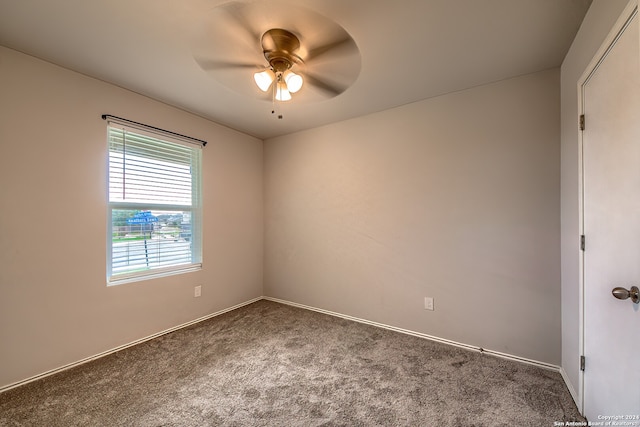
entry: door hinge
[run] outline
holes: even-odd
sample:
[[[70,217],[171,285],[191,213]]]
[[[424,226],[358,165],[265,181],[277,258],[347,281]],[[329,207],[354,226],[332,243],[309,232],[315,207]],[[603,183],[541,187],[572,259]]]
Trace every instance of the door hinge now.
[[[581,371],[585,371],[585,369],[586,361],[585,356],[580,356],[580,369]]]
[[[579,124],[580,130],[584,131],[585,129],[585,115],[583,114],[581,114],[579,118]]]
[[[581,235],[580,238],[580,249],[583,251],[585,251],[586,244],[586,240],[585,235]]]

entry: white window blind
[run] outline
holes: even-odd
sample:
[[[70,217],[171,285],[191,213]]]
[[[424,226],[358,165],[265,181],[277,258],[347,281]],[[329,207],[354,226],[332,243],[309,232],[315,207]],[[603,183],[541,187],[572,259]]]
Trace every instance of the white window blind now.
[[[201,267],[201,145],[182,140],[173,134],[155,129],[134,126],[114,120],[108,120],[109,173],[108,206],[109,247],[107,265],[108,283],[113,284],[145,278],[193,270]]]

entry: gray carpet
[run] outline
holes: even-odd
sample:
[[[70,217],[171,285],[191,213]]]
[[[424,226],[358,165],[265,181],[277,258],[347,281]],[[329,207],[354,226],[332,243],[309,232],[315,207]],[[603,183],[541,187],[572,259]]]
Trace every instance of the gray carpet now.
[[[69,370],[0,394],[0,426],[403,426],[553,426],[554,422],[582,420],[561,378],[558,373],[457,348],[350,321],[263,300],[195,325]]]

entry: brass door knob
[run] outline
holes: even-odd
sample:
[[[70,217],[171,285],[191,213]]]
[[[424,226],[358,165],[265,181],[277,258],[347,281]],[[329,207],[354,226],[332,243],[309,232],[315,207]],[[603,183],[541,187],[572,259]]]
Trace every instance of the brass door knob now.
[[[637,286],[633,286],[628,290],[622,287],[617,287],[612,290],[612,293],[614,297],[621,300],[625,300],[631,298],[632,302],[636,304],[640,303],[640,290]]]

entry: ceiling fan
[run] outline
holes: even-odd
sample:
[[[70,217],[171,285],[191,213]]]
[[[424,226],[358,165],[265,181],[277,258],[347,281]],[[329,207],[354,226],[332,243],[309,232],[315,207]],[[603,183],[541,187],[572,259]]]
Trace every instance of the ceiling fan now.
[[[291,69],[295,65],[303,63],[302,59],[297,53],[300,48],[300,43],[298,38],[292,33],[286,30],[274,28],[267,31],[263,34],[261,42],[265,58],[270,65],[264,70],[254,73],[254,79],[257,85],[263,92],[267,92],[273,86],[274,98],[279,101],[287,101],[291,99],[291,93],[296,93],[301,89],[304,81],[302,76],[293,72]]]
[[[349,88],[356,80],[360,71],[360,53],[354,40],[341,26],[324,16],[295,4],[279,0],[262,0],[258,1],[230,1],[215,8],[202,22],[194,55],[197,63],[220,82],[237,92],[273,102],[291,100],[294,93],[296,102],[316,102],[337,96]]]

